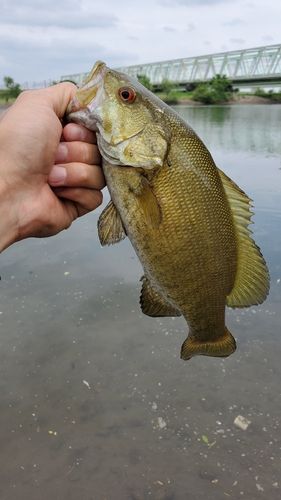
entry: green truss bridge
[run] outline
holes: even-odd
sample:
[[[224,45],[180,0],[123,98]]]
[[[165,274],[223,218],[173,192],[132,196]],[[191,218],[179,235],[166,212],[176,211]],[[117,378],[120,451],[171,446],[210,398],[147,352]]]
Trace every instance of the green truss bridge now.
[[[281,86],[281,44],[215,54],[156,62],[116,68],[117,70],[125,73],[137,78],[137,75],[144,75],[148,77],[151,83],[155,86],[161,85],[163,78],[167,78],[171,82],[184,87],[189,84],[200,81],[207,81],[218,74],[225,75],[237,86],[251,87],[264,86]],[[61,76],[62,80],[70,79],[81,85],[88,73],[80,73],[71,75]]]

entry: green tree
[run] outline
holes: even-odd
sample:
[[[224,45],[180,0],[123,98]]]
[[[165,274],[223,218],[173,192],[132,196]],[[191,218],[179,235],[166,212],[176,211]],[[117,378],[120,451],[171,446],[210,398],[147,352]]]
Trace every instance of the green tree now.
[[[205,104],[214,104],[220,102],[226,101],[228,100],[232,90],[232,84],[230,80],[224,75],[222,76],[218,74],[207,82],[202,82],[197,85],[193,93],[193,99],[197,101],[202,102]]]
[[[153,86],[150,81],[150,78],[144,75],[137,75],[137,78],[139,82],[149,90],[151,91],[153,90]]]
[[[165,78],[163,78],[161,85],[163,91],[166,97],[169,97],[170,94],[174,86],[174,85],[169,79]]]
[[[255,91],[254,95],[260,97],[270,97],[267,93],[267,92],[260,88],[257,88]]]
[[[18,96],[21,92],[20,85],[14,82],[14,80],[10,77],[6,76],[3,78],[5,86],[7,90],[6,95],[6,101],[10,100],[8,99],[11,98],[17,98]]]

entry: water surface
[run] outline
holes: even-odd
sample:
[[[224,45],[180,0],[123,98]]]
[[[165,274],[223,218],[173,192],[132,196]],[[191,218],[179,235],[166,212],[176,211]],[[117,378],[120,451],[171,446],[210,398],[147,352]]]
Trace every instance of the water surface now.
[[[272,285],[269,297],[263,305],[238,311],[227,310],[227,326],[237,339],[237,352],[227,359],[198,357],[184,363],[179,357],[181,345],[188,332],[182,318],[149,318],[142,315],[139,306],[141,268],[128,240],[108,248],[101,249],[97,236],[96,223],[101,209],[75,222],[69,230],[51,239],[39,240],[31,239],[12,246],[1,255],[0,313],[0,400],[1,416],[0,439],[1,500],[48,500],[52,498],[63,500],[121,500],[250,499],[261,498],[280,499],[281,415],[281,336],[280,332],[281,264],[281,162],[281,106],[257,106],[175,107],[209,147],[218,166],[254,199],[254,237],[261,248],[270,269]],[[253,422],[247,432],[237,428],[233,422],[239,414]]]

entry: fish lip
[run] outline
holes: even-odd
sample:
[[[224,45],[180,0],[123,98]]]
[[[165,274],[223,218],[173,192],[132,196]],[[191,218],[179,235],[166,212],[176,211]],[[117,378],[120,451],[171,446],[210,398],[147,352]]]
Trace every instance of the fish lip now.
[[[102,61],[97,61],[85,81],[75,94],[75,99],[81,106],[85,107],[84,100],[88,98],[86,94],[90,95],[92,90],[94,93],[94,89],[97,88],[96,94],[91,99],[87,104],[87,109],[91,103],[91,109],[96,109],[95,104],[98,104],[94,101],[98,101],[99,105],[99,99],[96,99],[98,94],[99,94],[99,90],[103,89],[103,83],[105,75],[108,69],[105,63],[101,62]]]
[[[95,86],[103,80],[105,74],[108,69],[105,63],[101,61],[97,61],[94,65],[91,71],[82,85],[79,89],[78,92],[89,89],[90,88]]]
[[[85,111],[82,115],[81,111],[83,111],[82,107],[76,111],[72,112],[69,114],[65,116],[64,120],[66,124],[69,123],[76,123],[82,125],[89,130],[93,131],[94,132],[99,132],[99,130],[97,126],[97,122],[98,121],[94,120],[89,121],[89,116],[87,113],[87,110],[84,110]]]
[[[74,117],[76,121],[78,119],[83,124],[83,119],[80,112],[84,110],[88,112],[94,111],[99,105],[101,101],[100,96],[103,86],[103,82],[104,76],[108,68],[107,68],[106,64],[101,61],[97,61],[94,66],[92,70],[87,77],[85,81],[82,85],[77,91],[68,105],[66,110],[65,117],[67,122],[72,122]],[[97,89],[96,95],[85,105],[84,101],[88,94],[90,94],[92,90],[94,93],[95,86]]]
[[[65,115],[66,121],[69,122],[69,115],[81,110],[82,108],[81,104],[79,102],[76,97],[76,95],[74,95],[67,107]]]

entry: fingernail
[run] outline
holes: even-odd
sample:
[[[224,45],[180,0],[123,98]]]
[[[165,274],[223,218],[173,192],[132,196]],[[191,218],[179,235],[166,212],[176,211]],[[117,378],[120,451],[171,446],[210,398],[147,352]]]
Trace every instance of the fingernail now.
[[[64,162],[66,161],[67,157],[68,150],[66,144],[64,143],[60,143],[57,150],[56,157],[56,161],[57,163]]]
[[[71,141],[85,141],[86,138],[88,133],[84,126],[73,123],[69,124],[68,125],[68,140]]]
[[[49,176],[49,183],[58,185],[63,185],[65,181],[67,173],[65,168],[57,165],[54,165],[52,169]]]

